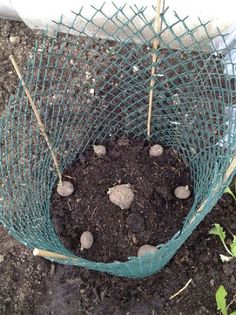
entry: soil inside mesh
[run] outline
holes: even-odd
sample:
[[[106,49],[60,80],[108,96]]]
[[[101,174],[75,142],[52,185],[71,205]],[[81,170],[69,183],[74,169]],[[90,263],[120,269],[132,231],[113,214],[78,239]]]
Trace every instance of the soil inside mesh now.
[[[160,157],[149,157],[149,151],[150,145],[142,141],[122,139],[106,144],[107,154],[104,158],[98,158],[94,156],[92,148],[79,157],[65,172],[65,176],[70,176],[75,188],[74,194],[66,198],[61,197],[55,192],[52,197],[51,213],[56,232],[65,246],[80,256],[90,260],[108,262],[116,260],[125,261],[131,256],[136,256],[139,247],[144,244],[158,245],[167,241],[181,228],[182,223],[192,204],[192,198],[180,200],[174,196],[173,191],[178,185],[189,185],[191,190],[191,183],[189,170],[180,159],[176,151],[170,148],[165,148],[164,154]],[[107,194],[108,188],[116,185],[130,183],[136,197],[129,210],[122,210],[117,206],[111,203]],[[95,240],[92,248],[81,252],[80,247],[80,236],[86,229],[93,233]]]

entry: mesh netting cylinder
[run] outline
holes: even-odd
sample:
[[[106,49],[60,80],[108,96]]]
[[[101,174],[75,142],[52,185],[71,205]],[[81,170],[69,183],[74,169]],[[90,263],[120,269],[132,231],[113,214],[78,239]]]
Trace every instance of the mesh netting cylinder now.
[[[34,115],[30,107],[21,80],[15,95],[11,97],[1,120],[0,128],[1,148],[1,190],[0,219],[11,235],[30,248],[37,248],[66,256],[65,258],[50,257],[60,263],[80,266],[117,275],[136,278],[148,275],[158,271],[165,265],[219,199],[235,172],[235,147],[236,143],[235,128],[235,90],[234,79],[228,78],[218,54],[204,52],[204,44],[195,39],[194,34],[199,29],[207,34],[206,24],[199,22],[199,26],[191,31],[185,23],[187,19],[176,16],[183,29],[183,36],[175,36],[175,25],[167,25],[164,12],[161,16],[162,30],[159,34],[154,31],[153,24],[145,20],[145,9],[133,8],[133,18],[126,20],[125,7],[117,9],[112,21],[115,26],[108,34],[105,24],[97,26],[97,34],[87,36],[86,28],[94,24],[93,19],[84,22],[84,30],[76,31],[74,24],[66,25],[62,18],[58,25],[58,32],[52,36],[45,34],[42,47],[36,43],[32,58],[27,62],[23,77],[44,123],[49,137],[59,161],[62,172],[75,158],[93,144],[111,140],[119,136],[126,136],[132,138],[146,139],[147,134],[146,130],[150,81],[154,79],[152,125],[151,140],[176,149],[190,169],[192,179],[194,186],[194,201],[187,217],[183,219],[182,229],[172,236],[166,244],[157,244],[158,250],[155,254],[138,257],[132,257],[126,262],[105,263],[88,261],[75,255],[63,246],[55,232],[50,216],[50,197],[58,181],[51,154],[40,132]],[[165,31],[171,32],[173,37],[169,43],[161,41]],[[155,37],[161,42],[161,48],[153,49],[152,44]],[[145,27],[152,36],[148,40],[141,34]],[[191,37],[191,44],[186,47],[182,39],[187,36]],[[180,50],[172,50],[172,41],[177,41]],[[75,14],[75,20],[83,17],[83,9]],[[128,40],[120,41],[121,35],[129,33]],[[155,64],[151,63],[153,52],[157,57]],[[156,69],[155,77],[151,77],[152,66]],[[102,8],[98,8],[95,14],[103,14]],[[60,34],[61,28],[68,30],[66,34]],[[97,38],[104,32],[106,39]],[[155,18],[155,7],[152,14]]]

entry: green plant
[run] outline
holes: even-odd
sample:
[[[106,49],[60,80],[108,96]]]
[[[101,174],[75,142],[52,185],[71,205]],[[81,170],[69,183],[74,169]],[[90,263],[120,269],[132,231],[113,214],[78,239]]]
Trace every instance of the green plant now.
[[[220,285],[220,286],[216,292],[215,297],[215,298],[217,305],[217,310],[219,310],[220,311],[222,315],[236,315],[236,310],[230,313],[228,313],[228,310],[231,305],[235,302],[235,298],[236,296],[234,296],[231,302],[227,305],[227,303],[226,298],[228,294],[223,285]]]
[[[223,229],[219,224],[215,224],[213,228],[209,231],[209,234],[216,235],[219,237],[223,245],[227,252],[230,256],[228,256],[220,254],[220,257],[223,263],[229,261],[235,257],[236,257],[236,236],[232,234],[233,238],[232,242],[227,246],[225,241],[226,235],[225,231]]]
[[[226,193],[232,196],[235,201],[236,201],[236,180],[235,178],[234,185],[234,193],[230,187],[227,187],[224,191],[224,193]]]

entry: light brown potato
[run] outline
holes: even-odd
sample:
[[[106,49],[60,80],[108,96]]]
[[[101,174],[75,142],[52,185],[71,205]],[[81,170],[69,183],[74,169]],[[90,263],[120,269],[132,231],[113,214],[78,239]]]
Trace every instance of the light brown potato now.
[[[95,145],[93,148],[94,152],[97,157],[102,157],[106,155],[106,150],[105,146],[101,145]]]
[[[91,248],[94,242],[94,238],[91,232],[90,231],[86,231],[82,233],[80,238],[81,248],[81,252],[83,249],[87,249]]]
[[[154,144],[156,145],[151,146],[149,150],[149,155],[153,157],[157,157],[161,156],[164,152],[164,148],[160,145],[158,144]]]
[[[60,196],[65,197],[67,197],[73,194],[74,190],[74,187],[72,183],[68,181],[62,181],[62,183],[59,183],[57,187],[57,192]]]
[[[190,189],[189,189],[188,185],[184,186],[180,186],[176,187],[174,191],[174,196],[175,194],[176,198],[181,199],[186,199],[190,197],[191,193]]]
[[[138,256],[143,256],[147,254],[152,254],[156,252],[157,252],[157,248],[156,247],[151,245],[145,244],[146,245],[142,245],[138,250]]]
[[[114,204],[118,206],[122,209],[129,209],[134,198],[134,194],[130,186],[130,184],[120,184],[122,185],[117,185],[111,188],[109,188],[108,193],[110,201]]]

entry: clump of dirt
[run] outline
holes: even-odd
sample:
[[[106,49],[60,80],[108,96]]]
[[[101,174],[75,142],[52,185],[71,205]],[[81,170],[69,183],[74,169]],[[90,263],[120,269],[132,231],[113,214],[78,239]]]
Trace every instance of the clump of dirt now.
[[[190,172],[173,149],[166,148],[163,155],[159,157],[149,157],[149,151],[150,145],[143,141],[135,140],[130,140],[128,145],[121,145],[121,138],[116,141],[106,144],[108,154],[102,158],[97,158],[92,149],[88,150],[74,163],[65,171],[66,175],[70,177],[75,187],[75,193],[67,198],[60,197],[55,191],[53,195],[51,213],[56,231],[65,246],[77,254],[85,258],[96,261],[108,262],[116,260],[125,261],[131,256],[136,256],[139,247],[144,244],[156,245],[168,241],[179,229],[192,204],[192,197],[185,200],[179,200],[174,195],[174,189],[180,185],[191,185]],[[107,194],[109,188],[115,185],[129,183],[136,196],[129,209],[121,209],[110,201]],[[88,250],[80,251],[80,235],[87,230],[91,231],[95,239],[94,245]]]

